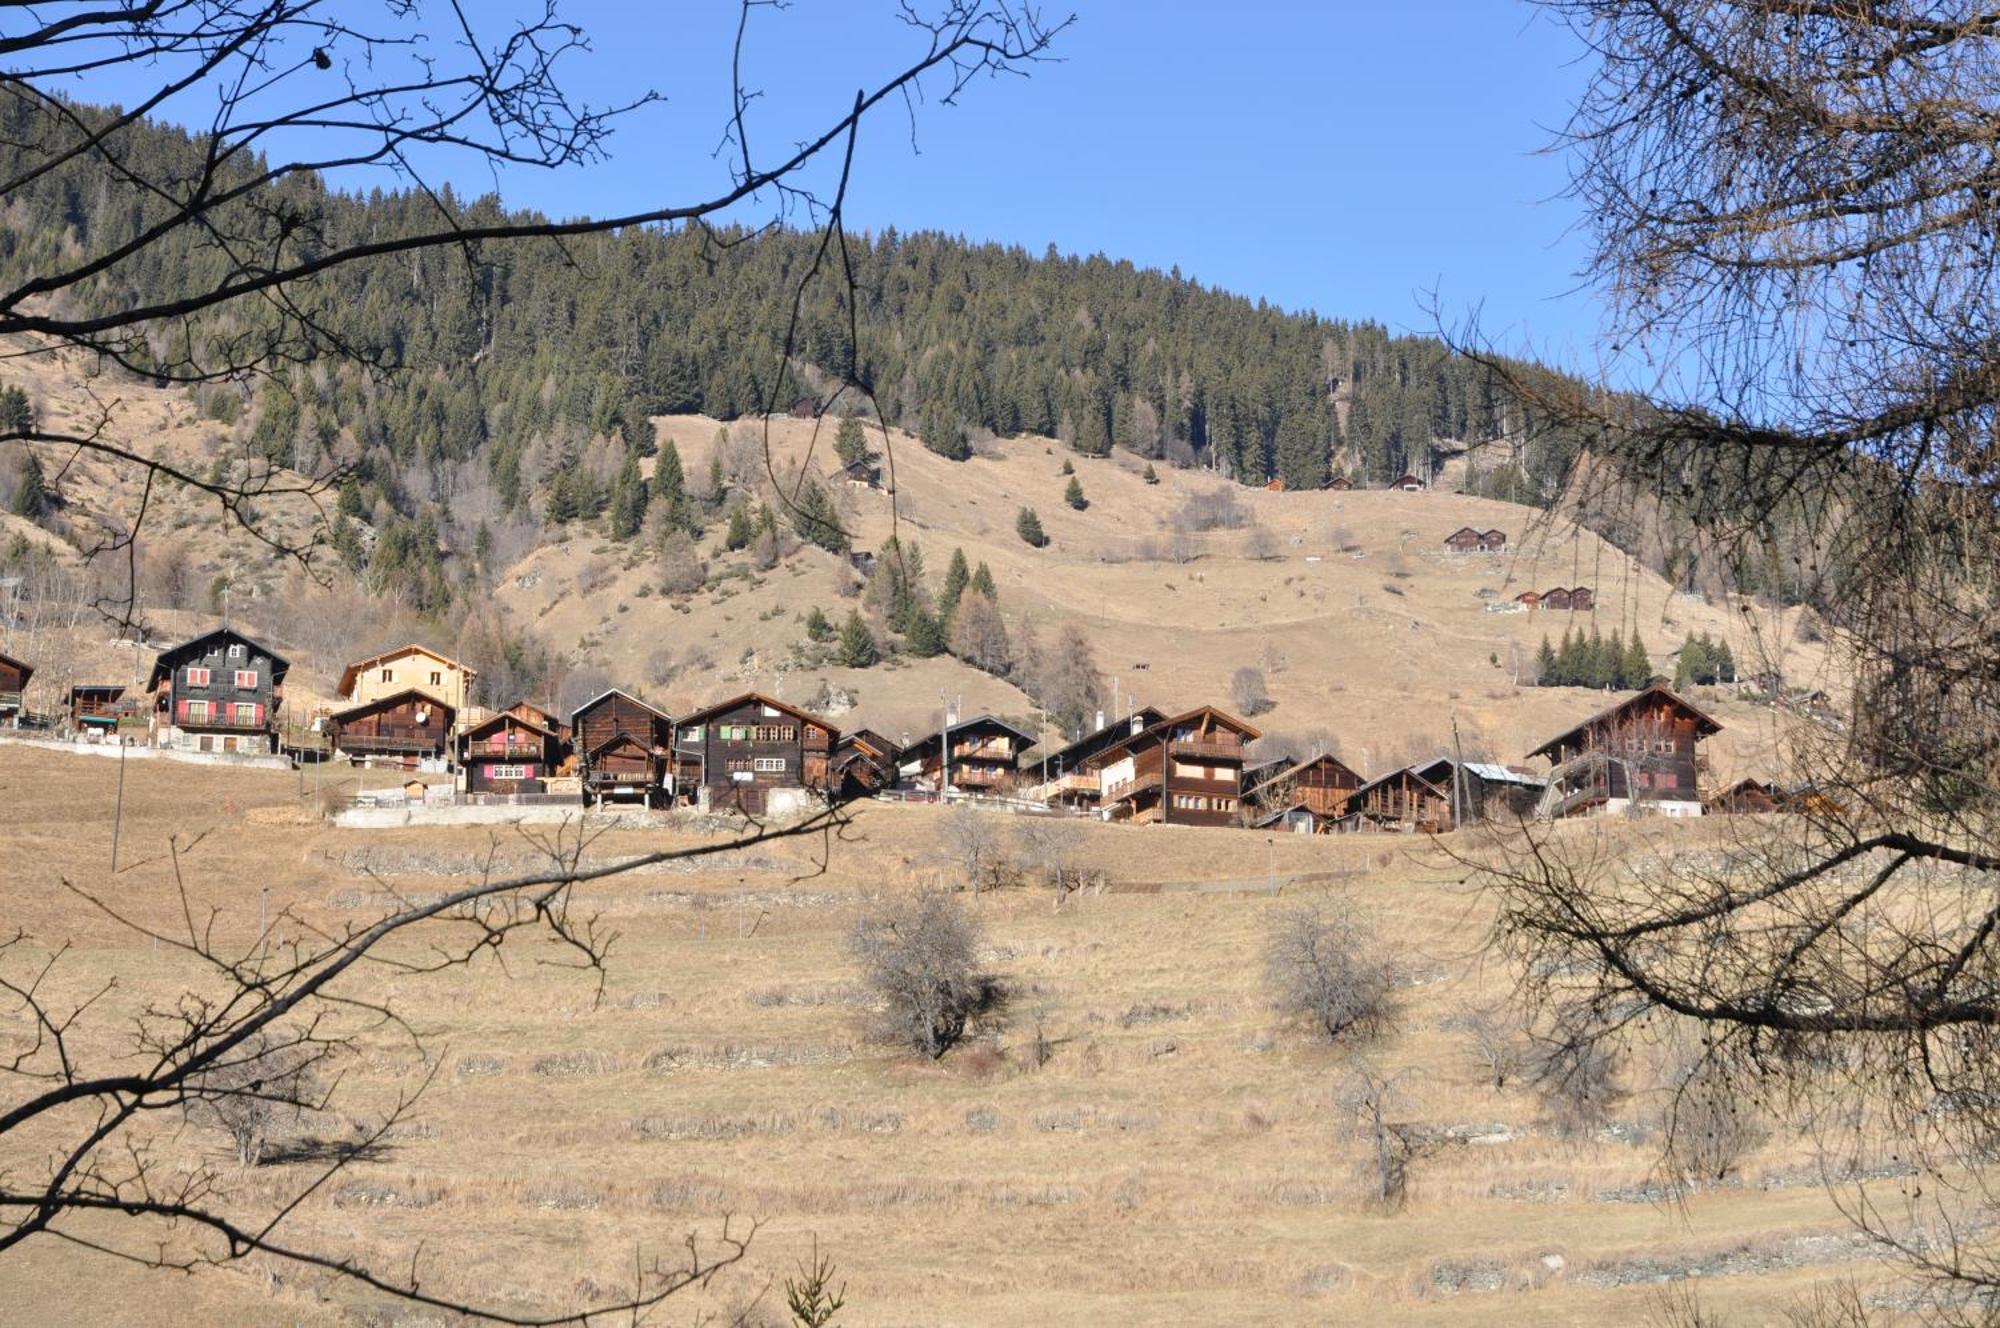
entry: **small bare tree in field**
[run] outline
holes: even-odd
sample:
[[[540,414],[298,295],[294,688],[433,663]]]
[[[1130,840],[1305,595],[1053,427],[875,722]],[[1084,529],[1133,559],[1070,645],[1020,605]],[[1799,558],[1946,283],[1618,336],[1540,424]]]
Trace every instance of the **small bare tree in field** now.
[[[1231,681],[1231,697],[1239,713],[1247,717],[1253,717],[1271,709],[1272,705],[1263,671],[1253,666],[1244,665],[1234,670]]]
[[[1689,1185],[1712,1184],[1727,1179],[1736,1169],[1744,1153],[1759,1145],[1768,1132],[1760,1111],[1748,1099],[1731,1067],[1697,1047],[1676,1047],[1669,1052],[1660,1118],[1667,1165],[1676,1180]]]
[[[1287,911],[1279,918],[1266,943],[1267,983],[1281,1013],[1302,1020],[1327,1041],[1337,1043],[1361,1041],[1385,1031],[1393,1021],[1393,967],[1381,953],[1375,936],[1355,919],[1345,904],[1331,908],[1303,907]]]
[[[889,1038],[937,1060],[963,1037],[970,1019],[991,1001],[992,986],[979,971],[978,954],[983,939],[977,924],[952,894],[928,889],[892,902],[880,911],[866,915],[858,923],[850,941],[850,950],[861,968],[864,982],[884,1002],[883,1033]]]
[[[321,1070],[329,1049],[274,1028],[247,1040],[236,1052],[193,1077],[183,1108],[188,1119],[197,1125],[217,1127],[231,1137],[240,1166],[257,1167],[278,1125],[286,1119],[296,1124],[326,1101],[326,1090]]]
[[[1015,879],[1016,870],[997,816],[961,802],[944,814],[940,838],[943,855],[959,872],[966,887],[975,893],[1008,885]]]
[[[1498,1010],[1492,1007],[1469,1006],[1450,1017],[1450,1027],[1463,1033],[1484,1070],[1487,1081],[1496,1090],[1503,1089],[1520,1074],[1528,1055],[1528,1049],[1518,1032]]]
[[[1527,1058],[1526,1073],[1556,1131],[1569,1137],[1585,1134],[1605,1126],[1623,1093],[1617,1081],[1618,1059],[1611,1040],[1590,1034],[1592,1014],[1579,1006],[1558,1011],[1551,1029],[1537,1037]]]
[[[1082,842],[1081,829],[1073,823],[1056,817],[1032,816],[1019,820],[1014,833],[1015,856],[1018,862],[1053,893],[1055,906],[1059,908],[1068,896],[1088,884],[1089,875],[1077,858]]]
[[[1350,1068],[1336,1091],[1335,1102],[1348,1133],[1367,1150],[1366,1172],[1372,1201],[1386,1209],[1399,1210],[1407,1203],[1411,1170],[1417,1161],[1435,1151],[1437,1144],[1430,1130],[1407,1119],[1412,1107],[1401,1088],[1404,1075],[1389,1075],[1363,1060]]]

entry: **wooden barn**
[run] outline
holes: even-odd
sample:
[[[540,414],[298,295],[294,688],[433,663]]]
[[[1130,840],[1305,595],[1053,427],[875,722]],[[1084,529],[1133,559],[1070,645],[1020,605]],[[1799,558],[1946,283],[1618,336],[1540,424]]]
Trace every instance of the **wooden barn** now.
[[[1423,481],[1413,474],[1405,473],[1390,483],[1387,487],[1392,491],[1407,492],[1423,492],[1426,486]]]
[[[1514,602],[1522,604],[1532,611],[1542,606],[1542,596],[1540,592],[1530,590],[1521,593],[1514,597]]]
[[[1569,608],[1576,611],[1590,611],[1594,609],[1594,591],[1589,587],[1578,586],[1570,589],[1568,593],[1569,599]]]
[[[472,686],[478,675],[477,671],[421,644],[411,643],[345,665],[338,681],[337,695],[358,705],[417,690],[434,698],[457,714],[463,713],[470,703]]]
[[[1483,533],[1469,526],[1463,526],[1446,537],[1443,542],[1445,548],[1449,551],[1463,553],[1481,551],[1485,546]]]
[[[1406,767],[1362,784],[1349,798],[1343,828],[1405,833],[1437,834],[1451,831],[1455,826],[1449,782],[1441,786],[1423,777],[1413,768]]]
[[[670,800],[674,724],[670,716],[615,687],[578,706],[571,716],[570,731],[582,781],[584,802],[597,804],[611,798],[635,799],[650,807]]]
[[[453,754],[452,737],[456,720],[456,708],[420,689],[411,687],[352,705],[332,713],[328,726],[334,751],[352,761],[385,762],[412,766],[421,761],[443,759]]]
[[[0,725],[19,727],[24,710],[24,693],[35,670],[33,666],[11,656],[0,654]]]
[[[149,678],[148,691],[153,703],[152,738],[154,745],[192,751],[275,754],[279,749],[277,716],[290,663],[275,651],[227,627],[219,627],[158,654]]]
[[[1499,552],[1505,549],[1507,542],[1507,535],[1503,531],[1496,529],[1489,529],[1479,534],[1479,548],[1486,552]]]
[[[753,816],[787,814],[804,809],[815,795],[830,792],[830,759],[839,732],[823,718],[759,693],[746,693],[682,718],[674,733],[674,785],[677,798],[706,810],[730,810]]]
[[[1543,592],[1539,598],[1539,605],[1542,609],[1567,611],[1572,608],[1571,593],[1567,588],[1558,586]]]
[[[1545,789],[1545,781],[1528,769],[1481,761],[1458,762],[1449,757],[1441,757],[1411,766],[1411,772],[1454,799],[1454,823],[1467,824],[1480,820],[1515,821],[1531,816]]]
[[[90,741],[104,741],[116,735],[119,722],[119,703],[126,691],[125,685],[116,684],[77,684],[70,687],[67,714],[71,731]]]
[[[1266,812],[1302,805],[1321,821],[1318,828],[1325,828],[1326,821],[1344,816],[1351,797],[1365,782],[1359,774],[1331,754],[1320,755],[1291,763],[1257,781],[1248,793]]]
[[[878,792],[895,786],[898,780],[899,745],[874,730],[865,728],[841,734],[834,746],[829,761],[830,785],[836,797],[842,800],[869,797]]]
[[[1353,481],[1345,475],[1336,475],[1328,482],[1326,489],[1334,491],[1351,491],[1354,487]]]
[[[1704,800],[1705,814],[1761,814],[1777,812],[1784,806],[1784,794],[1774,782],[1744,778]]]
[[[1720,730],[1719,723],[1664,685],[1654,684],[1544,743],[1528,755],[1547,757],[1553,767],[1537,814],[1552,817],[1639,809],[1665,815],[1698,817],[1704,808],[1697,788],[1699,765],[1698,742]]]
[[[1108,818],[1143,823],[1229,826],[1238,824],[1246,744],[1260,736],[1258,729],[1215,707],[1205,706],[1161,722],[1101,750],[1086,763],[1099,774],[1101,806]]]
[[[537,704],[523,700],[517,700],[506,708],[505,712],[552,732],[567,741],[570,736],[570,724],[553,712]]]
[[[1094,807],[1102,794],[1098,770],[1091,763],[1091,758],[1112,746],[1140,734],[1168,717],[1154,707],[1141,707],[1130,714],[1107,723],[1101,710],[1091,731],[1029,763],[1024,762],[1023,773],[1039,784],[1046,800],[1074,807]]]
[[[567,744],[555,730],[523,717],[512,707],[466,727],[457,740],[457,758],[463,790],[470,795],[509,796],[544,793],[547,779],[560,768],[567,756]]]
[[[949,722],[940,731],[923,736],[904,748],[898,759],[901,780],[941,793],[953,791],[978,796],[1002,795],[1013,791],[1020,780],[1019,763],[1023,754],[1034,744],[1033,735],[995,716],[984,714]]]

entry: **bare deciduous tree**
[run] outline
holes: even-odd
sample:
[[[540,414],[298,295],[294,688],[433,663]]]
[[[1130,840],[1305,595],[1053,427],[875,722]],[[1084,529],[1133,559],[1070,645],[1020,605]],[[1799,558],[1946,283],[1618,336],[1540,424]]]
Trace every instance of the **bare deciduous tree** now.
[[[1068,896],[1086,887],[1092,876],[1078,859],[1083,840],[1079,827],[1074,823],[1057,817],[1029,816],[1021,819],[1014,830],[1015,860],[1039,879],[1040,883],[1052,892],[1055,906],[1059,908]]]
[[[1366,1173],[1372,1202],[1397,1211],[1407,1203],[1412,1168],[1417,1161],[1435,1151],[1439,1140],[1429,1129],[1407,1119],[1412,1109],[1401,1086],[1407,1074],[1389,1075],[1364,1060],[1350,1067],[1336,1091],[1335,1102],[1348,1133],[1367,1149]]]
[[[1016,869],[996,815],[961,802],[944,814],[940,840],[945,857],[961,874],[965,886],[975,893],[1008,885],[1015,879]]]
[[[937,1060],[963,1037],[970,1020],[993,1001],[994,985],[980,972],[979,955],[982,939],[979,926],[952,894],[928,889],[900,899],[862,917],[851,938],[850,947],[865,982],[884,1004],[883,1029],[885,1036]]]
[[[1247,717],[1253,717],[1271,708],[1272,704],[1263,672],[1254,666],[1245,665],[1235,669],[1231,679],[1231,698],[1240,713]]]
[[[1266,980],[1281,1013],[1304,1020],[1320,1036],[1335,1043],[1364,1040],[1386,1030],[1393,1018],[1394,968],[1382,953],[1374,935],[1343,904],[1330,907],[1299,907],[1281,913],[1265,944]]]

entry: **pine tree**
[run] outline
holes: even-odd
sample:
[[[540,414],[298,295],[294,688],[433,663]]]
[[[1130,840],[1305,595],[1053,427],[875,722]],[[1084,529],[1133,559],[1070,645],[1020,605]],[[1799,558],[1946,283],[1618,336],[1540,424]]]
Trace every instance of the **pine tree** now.
[[[1537,682],[1539,686],[1552,686],[1559,685],[1559,671],[1556,652],[1546,633],[1535,656],[1535,667]]]
[[[579,499],[577,472],[574,465],[564,465],[559,470],[551,486],[545,510],[546,521],[551,525],[561,525],[576,520],[582,513],[582,504]]]
[[[910,614],[905,634],[905,644],[910,653],[916,657],[925,658],[936,656],[946,649],[947,639],[942,625],[937,615],[919,606]]]
[[[997,591],[993,577],[987,564],[982,560],[977,566],[968,585],[969,590],[997,601]]]
[[[638,533],[643,522],[651,490],[639,475],[637,454],[629,451],[612,485],[610,507],[610,533],[614,539],[629,539]]]
[[[879,660],[879,652],[872,634],[858,609],[851,611],[841,631],[837,655],[840,665],[851,668],[868,668]]]
[[[47,512],[48,498],[44,473],[36,452],[30,447],[25,452],[20,481],[15,493],[12,508],[14,514],[31,519],[38,519]]]
[[[29,398],[23,389],[18,386],[10,386],[0,391],[0,429],[10,434],[22,434],[35,430],[36,416]],[[225,398],[229,395],[225,392],[217,395]]]
[[[970,579],[967,560],[961,548],[955,548],[947,568],[938,604],[938,613],[948,632],[954,614]]]
[[[339,488],[337,504],[337,512],[352,519],[359,519],[366,515],[359,483],[354,475],[348,474],[342,478]]]
[[[934,402],[926,408],[922,422],[921,441],[925,448],[947,459],[961,461],[968,459],[971,454],[970,445],[964,430],[949,406],[942,402]]]
[[[1625,674],[1626,652],[1621,629],[1614,629],[1612,636],[1602,644],[1603,658],[1600,670],[1603,681],[1602,686],[1609,690],[1622,687]]]
[[[682,460],[676,444],[670,439],[657,455],[651,481],[651,500],[660,504],[667,515],[667,524],[673,529],[688,529],[692,523]]]
[[[803,539],[829,552],[841,554],[849,548],[849,540],[830,496],[817,481],[807,477],[802,483],[789,510],[793,526]]]
[[[859,418],[851,412],[842,416],[837,430],[834,447],[836,455],[843,467],[853,467],[865,464],[867,457],[867,448],[864,430]]]
[[[1071,459],[1065,458],[1059,471],[1059,476],[1070,476],[1076,474]]]
[[[1064,501],[1071,508],[1080,511],[1084,510],[1089,506],[1089,502],[1077,477],[1072,476],[1064,494]]]
[[[747,504],[739,503],[731,510],[723,545],[725,551],[738,551],[748,548],[754,536],[750,515]]]
[[[1019,510],[1016,526],[1017,532],[1024,541],[1033,547],[1040,548],[1046,546],[1048,540],[1037,515],[1032,508],[1024,507]]]
[[[835,630],[821,608],[815,604],[809,612],[804,623],[807,638],[816,643],[824,643],[834,636]]]
[[[1148,485],[1156,485],[1160,482],[1158,476],[1152,464],[1148,463],[1145,468],[1142,475],[1143,482]]]
[[[366,555],[355,524],[343,513],[337,512],[332,526],[331,539],[333,550],[340,561],[348,570],[359,572],[366,564]]]
[[[1328,475],[1328,458],[1322,431],[1314,412],[1293,410],[1280,421],[1275,445],[1277,476],[1288,490],[1324,489]]]
[[[1719,643],[1716,648],[1714,668],[1716,682],[1732,683],[1737,680],[1737,671],[1732,652],[1726,640]]]
[[[1652,666],[1650,656],[1635,628],[1635,634],[1627,646],[1622,674],[1623,687],[1630,690],[1640,690],[1647,686],[1652,676]]]

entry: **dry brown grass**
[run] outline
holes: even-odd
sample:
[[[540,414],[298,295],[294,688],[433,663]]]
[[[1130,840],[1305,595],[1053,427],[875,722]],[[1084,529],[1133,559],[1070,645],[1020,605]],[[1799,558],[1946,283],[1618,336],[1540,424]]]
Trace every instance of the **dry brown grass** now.
[[[817,1238],[850,1283],[850,1322],[927,1324],[1642,1321],[1650,1287],[1605,1284],[1661,1261],[1733,1251],[1757,1270],[1707,1279],[1706,1303],[1762,1319],[1854,1249],[1799,1239],[1845,1229],[1817,1189],[1756,1184],[1801,1162],[1796,1144],[1777,1137],[1750,1157],[1747,1185],[1697,1194],[1683,1209],[1601,1198],[1654,1177],[1657,1144],[1554,1137],[1527,1091],[1493,1092],[1452,1013],[1506,992],[1508,976],[1479,960],[1484,907],[1420,841],[1274,839],[1276,872],[1349,870],[1352,905],[1394,946],[1409,979],[1400,1030],[1370,1053],[1405,1079],[1423,1122],[1512,1137],[1448,1147],[1418,1166],[1405,1212],[1371,1208],[1334,1100],[1343,1055],[1280,1023],[1262,986],[1262,940],[1290,898],[1165,892],[1085,894],[1055,911],[1045,894],[1006,890],[966,899],[988,935],[988,964],[1013,992],[1008,1015],[935,1065],[874,1043],[845,940],[859,912],[920,878],[937,822],[928,808],[866,807],[825,875],[807,878],[809,845],[778,845],[702,872],[646,872],[591,888],[585,900],[621,930],[604,1000],[586,980],[517,952],[509,963],[428,979],[371,975],[374,994],[393,994],[444,1064],[419,1119],[298,1214],[296,1235],[382,1254],[424,1240],[425,1285],[442,1293],[554,1305],[623,1277],[635,1243],[663,1246],[732,1212],[766,1220],[747,1271],[713,1294],[717,1305],[783,1277]],[[114,763],[0,746],[7,919],[45,941],[74,940],[77,986],[118,975],[118,1010],[184,981],[181,967],[78,906],[60,880],[107,891],[151,922],[172,916],[162,849],[174,829],[209,831],[183,859],[190,880],[247,937],[262,891],[322,926],[358,920],[383,888],[433,891],[488,851],[485,832],[344,833],[282,822],[297,793],[291,777],[142,763],[128,769],[124,872],[105,879]],[[10,1323],[404,1322],[348,1288],[259,1268],[169,1279],[47,1242],[0,1261],[0,1299]],[[1249,839],[1241,832],[1092,827],[1081,852],[1115,880],[1240,876]],[[407,1046],[382,1037],[348,1071],[348,1110],[360,1116],[423,1073]],[[274,1197],[297,1173],[289,1163],[245,1174],[248,1191]],[[605,838],[598,852],[622,853],[669,837],[630,831]],[[225,1158],[225,1138],[188,1133],[168,1146]],[[381,864],[381,882],[356,877],[361,860]]]

